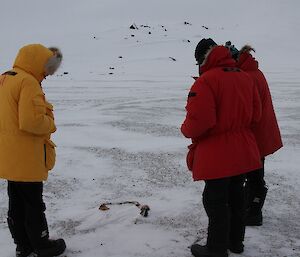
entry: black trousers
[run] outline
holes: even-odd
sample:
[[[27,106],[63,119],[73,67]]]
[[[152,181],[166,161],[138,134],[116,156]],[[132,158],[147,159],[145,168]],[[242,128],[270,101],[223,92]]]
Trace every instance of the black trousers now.
[[[264,158],[260,161],[262,161],[262,168],[252,171],[246,174],[246,186],[250,187],[253,190],[258,190],[262,188],[266,185],[264,178],[264,164],[265,160]]]
[[[15,243],[19,246],[35,249],[39,248],[43,242],[49,238],[48,228],[45,213],[46,208],[43,199],[43,182],[18,182],[8,181],[9,210],[8,211],[8,225]]]
[[[264,179],[264,163],[265,159],[264,158],[260,161],[262,161],[262,168],[252,171],[246,174],[246,181],[245,185],[246,197],[246,207],[250,215],[256,215],[260,213],[265,201],[266,196],[268,189],[268,188]]]
[[[229,246],[243,242],[245,231],[245,224],[244,220],[245,216],[245,210],[244,187],[245,175],[239,175],[239,176],[210,180],[205,181],[205,187],[203,193],[203,204],[209,219],[208,229],[207,244],[208,248],[217,251],[223,251],[229,248]]]

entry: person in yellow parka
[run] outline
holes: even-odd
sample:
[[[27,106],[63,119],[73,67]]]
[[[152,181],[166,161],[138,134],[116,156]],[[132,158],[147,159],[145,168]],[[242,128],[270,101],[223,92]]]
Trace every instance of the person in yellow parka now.
[[[41,83],[46,76],[54,74],[62,62],[62,53],[57,47],[48,48],[39,44],[30,44],[20,49],[12,69],[3,73],[0,77],[0,178],[8,180],[8,194],[9,198],[8,225],[16,246],[16,257],[26,257],[34,252],[35,256],[42,257],[55,256],[63,253],[66,247],[64,239],[50,240],[45,212],[46,207],[43,201],[43,182],[48,178],[48,171],[54,167],[55,161],[55,145],[49,138],[56,130],[53,113],[53,106],[46,100]]]

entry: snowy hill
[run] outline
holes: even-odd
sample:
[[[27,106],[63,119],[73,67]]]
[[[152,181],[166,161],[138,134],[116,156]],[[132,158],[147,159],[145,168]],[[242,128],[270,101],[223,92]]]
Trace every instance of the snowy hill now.
[[[159,1],[130,0],[42,1],[32,0],[1,3],[1,14],[0,67],[3,72],[9,69],[19,48],[28,43],[39,43],[61,47],[64,54],[64,63],[57,75],[47,79],[43,84],[48,98],[54,105],[58,130],[53,137],[57,145],[57,164],[45,185],[44,199],[48,208],[46,212],[52,237],[65,237],[67,244],[67,257],[84,257],[98,256],[109,257],[164,257],[191,256],[189,246],[197,240],[203,241],[206,237],[207,218],[201,202],[202,182],[194,183],[185,165],[186,146],[190,142],[181,136],[179,129],[185,115],[184,107],[187,93],[197,71],[193,55],[196,44],[202,37],[211,37],[221,44],[230,40],[239,48],[247,42],[257,50],[255,55],[268,79],[285,147],[266,161],[266,178],[269,188],[264,215],[264,227],[246,229],[245,253],[239,256],[252,257],[300,257],[300,226],[299,221],[300,199],[300,178],[298,174],[300,163],[300,108],[299,97],[300,71],[299,18],[300,2],[296,0],[232,1],[167,0]],[[7,203],[6,181],[0,180],[0,257],[14,257],[14,246],[6,224]],[[131,205],[115,206],[103,213],[98,210],[100,203],[107,201],[117,201],[136,200],[151,207],[148,218],[140,216],[137,208]],[[129,29],[133,23],[137,29]]]

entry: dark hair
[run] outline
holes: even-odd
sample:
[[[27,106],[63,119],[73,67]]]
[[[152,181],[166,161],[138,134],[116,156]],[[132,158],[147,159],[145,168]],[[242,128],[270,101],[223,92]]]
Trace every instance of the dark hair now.
[[[203,38],[197,45],[195,51],[195,58],[196,60],[199,65],[202,64],[205,58],[205,56],[209,49],[213,47],[218,45],[210,38],[206,38],[208,39]]]

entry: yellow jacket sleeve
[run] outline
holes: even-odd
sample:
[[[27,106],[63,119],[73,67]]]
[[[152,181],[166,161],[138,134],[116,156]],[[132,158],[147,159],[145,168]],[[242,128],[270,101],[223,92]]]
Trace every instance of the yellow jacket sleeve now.
[[[56,129],[53,117],[47,115],[46,110],[46,103],[45,98],[42,91],[37,83],[32,83],[34,82],[24,79],[22,85],[20,95],[18,108],[19,118],[19,129],[33,134],[40,135],[49,134],[55,132]]]

